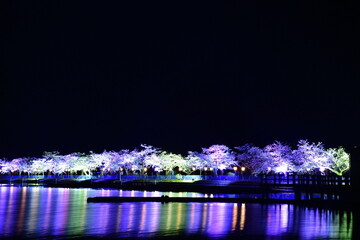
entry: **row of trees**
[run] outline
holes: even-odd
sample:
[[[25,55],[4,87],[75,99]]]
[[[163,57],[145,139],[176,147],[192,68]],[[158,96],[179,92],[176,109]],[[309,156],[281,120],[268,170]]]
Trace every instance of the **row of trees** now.
[[[223,174],[225,170],[230,170],[235,169],[240,166],[248,172],[257,175],[257,174],[273,172],[277,173],[286,172],[309,173],[330,171],[340,176],[350,168],[350,160],[349,155],[342,147],[325,149],[322,143],[310,143],[306,140],[300,140],[297,145],[296,149],[277,141],[274,143],[261,148],[249,144],[231,149],[224,145],[213,145],[208,148],[202,148],[202,152],[190,151],[186,157],[179,154],[170,153],[159,149],[149,145],[141,145],[140,149],[113,151],[105,151],[102,153],[74,153],[66,155],[62,155],[57,152],[45,152],[41,158],[17,158],[10,161],[6,160],[0,160],[0,171],[2,174],[17,173],[21,175],[25,173],[32,174],[42,174],[47,173],[58,174],[75,173],[82,172],[82,174],[90,175],[94,172],[99,171],[103,173],[115,174],[121,172],[125,174],[152,172],[170,174],[175,170],[185,174],[190,174],[196,171],[205,171],[209,170],[213,171],[214,175]]]

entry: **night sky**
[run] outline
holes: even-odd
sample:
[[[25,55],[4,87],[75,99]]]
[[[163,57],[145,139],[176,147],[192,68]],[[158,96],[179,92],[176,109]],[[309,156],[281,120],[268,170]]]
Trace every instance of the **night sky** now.
[[[185,154],[190,150],[198,151],[213,144],[225,144],[231,148],[249,143],[262,147],[277,140],[295,147],[299,139],[325,143],[325,147],[352,146],[360,144],[359,84],[360,20],[359,7],[350,1],[249,1],[242,1],[45,1],[3,1],[0,5],[1,26],[0,111],[0,158],[40,157],[44,151],[58,151],[62,153],[132,149],[146,143],[171,152]]]

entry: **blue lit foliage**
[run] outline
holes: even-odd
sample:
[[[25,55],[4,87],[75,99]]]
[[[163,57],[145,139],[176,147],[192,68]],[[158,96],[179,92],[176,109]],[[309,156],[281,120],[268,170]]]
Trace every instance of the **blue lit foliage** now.
[[[53,174],[57,175],[71,173],[78,173],[90,175],[95,172],[99,172],[107,174],[116,174],[120,172],[127,174],[133,174],[144,173],[148,171],[155,173],[173,174],[175,170],[179,173],[184,174],[190,174],[196,171],[212,171],[214,175],[223,174],[225,170],[230,171],[236,166],[244,167],[248,173],[256,174],[273,172],[278,173],[294,172],[299,173],[310,173],[319,172],[323,173],[327,170],[341,176],[345,172],[350,169],[350,156],[342,147],[336,148],[325,149],[322,143],[310,143],[305,140],[300,140],[294,150],[278,141],[263,148],[256,147],[248,144],[231,149],[224,145],[213,145],[208,148],[202,148],[202,152],[189,151],[186,158],[179,154],[170,153],[148,145],[141,145],[141,149],[113,151],[100,153],[89,152],[91,154],[75,153],[66,155],[62,155],[57,152],[45,152],[41,158],[17,158],[10,161],[4,160],[0,160],[0,173],[5,174],[13,173],[14,174]]]

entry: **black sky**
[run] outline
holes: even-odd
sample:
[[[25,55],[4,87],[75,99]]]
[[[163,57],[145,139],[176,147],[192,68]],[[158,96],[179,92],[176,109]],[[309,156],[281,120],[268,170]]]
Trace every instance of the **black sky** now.
[[[58,151],[62,153],[113,150],[138,147],[143,142],[172,152],[183,153],[216,144],[225,144],[232,148],[249,142],[261,147],[277,140],[295,146],[298,139],[323,142],[328,147],[359,145],[360,124],[359,103],[359,32],[360,20],[359,7],[350,1],[248,1],[187,2],[181,1],[154,2],[150,1],[9,1],[1,3],[1,27],[0,158],[9,158],[25,156],[40,156],[45,151]]]

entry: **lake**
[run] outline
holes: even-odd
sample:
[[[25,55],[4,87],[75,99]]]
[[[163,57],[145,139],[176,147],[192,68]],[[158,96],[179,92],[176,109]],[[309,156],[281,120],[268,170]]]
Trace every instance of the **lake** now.
[[[145,239],[189,238],[204,239],[228,239],[232,238],[247,239],[358,239],[359,235],[355,228],[355,222],[358,223],[358,215],[351,211],[332,210],[303,207],[285,204],[205,203],[163,203],[151,202],[117,203],[87,203],[87,197],[106,196],[160,196],[164,194],[175,197],[237,197],[233,195],[220,194],[208,195],[197,193],[190,193],[129,191],[104,189],[88,189],[55,188],[31,186],[0,185],[0,239],[12,239],[16,238],[31,239],[91,239],[112,238]]]

